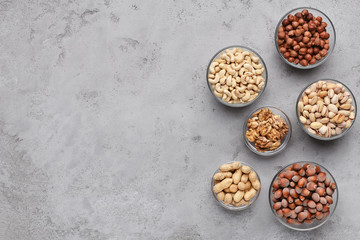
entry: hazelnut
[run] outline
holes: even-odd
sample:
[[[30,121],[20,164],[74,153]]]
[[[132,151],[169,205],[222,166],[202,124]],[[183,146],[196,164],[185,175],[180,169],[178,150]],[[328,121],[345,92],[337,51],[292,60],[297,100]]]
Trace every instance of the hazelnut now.
[[[289,20],[287,19],[285,19],[282,21],[282,25],[285,27],[290,24]]]
[[[297,28],[299,26],[299,22],[295,21],[292,22],[292,27],[295,28]]]
[[[302,25],[304,26],[302,26],[304,30],[308,30],[308,24],[306,23],[304,24]]]
[[[324,49],[328,50],[329,48],[329,44],[325,44],[324,47]]]
[[[314,22],[314,23],[317,27],[320,26],[320,22],[317,20],[312,21]]]
[[[296,59],[302,60],[304,58],[303,55],[298,55],[298,58]]]
[[[293,61],[294,63],[295,59],[294,57],[290,57],[289,56],[288,61],[292,63]]]
[[[301,55],[305,55],[307,51],[307,49],[305,48],[300,48],[299,51],[300,56]],[[300,46],[299,45],[299,47],[300,47]],[[295,49],[294,48],[294,50],[295,50]]]
[[[286,48],[284,47],[280,47],[280,51],[281,53],[285,53],[286,52]]]
[[[324,57],[327,55],[328,51],[326,49],[322,49],[320,52],[321,56]]]
[[[289,31],[293,29],[292,25],[288,24],[290,25],[288,25],[285,27],[286,31]]]
[[[313,19],[313,14],[312,13],[308,13],[308,15],[306,17],[307,20],[309,21]]]
[[[278,33],[278,38],[280,39],[284,39],[285,37],[285,32],[283,31]]]
[[[300,64],[303,66],[307,66],[308,65],[308,61],[305,59],[304,59],[300,61]]]
[[[290,56],[293,57],[297,57],[298,55],[298,53],[296,51],[292,50],[290,52]]]
[[[315,55],[315,58],[318,60],[322,59],[322,57],[320,53],[319,53]]]
[[[316,25],[314,23],[310,23],[308,24],[309,26],[309,30],[312,31],[316,29]]]
[[[309,37],[309,39],[312,35],[309,31],[305,31],[304,34],[305,37]]]
[[[316,59],[314,58],[313,58],[309,61],[309,65],[310,63],[311,65],[316,63]]]
[[[305,20],[302,18],[300,18],[298,22],[301,26],[302,25],[305,23]]]
[[[320,51],[318,47],[314,47],[313,50],[313,52],[315,55],[319,53],[319,51]]]
[[[307,44],[305,43],[307,43],[311,40],[310,39],[309,37],[303,37],[303,41],[302,39],[303,43]]]
[[[294,64],[297,64],[301,61],[299,59],[295,59],[294,62]]]
[[[309,61],[313,58],[312,57],[310,54],[306,54],[305,57],[306,60]]]
[[[288,15],[288,19],[290,22],[294,21],[294,16],[291,14]]]
[[[301,35],[296,37],[293,39],[299,43],[300,42],[302,42],[303,38],[303,36]]]
[[[298,51],[300,50],[300,46],[299,45],[295,45],[293,48],[293,50]],[[300,51],[299,54],[301,54]]]
[[[318,26],[317,28],[317,32],[321,33],[325,31],[325,28],[321,26]]]
[[[293,43],[293,39],[292,38],[288,38],[286,41],[286,44],[291,45]]]
[[[290,56],[290,52],[287,52],[283,53],[284,58],[288,59]]]
[[[301,31],[302,30],[296,29],[295,32],[295,36],[300,36],[302,34]]]
[[[298,12],[294,15],[299,19],[303,18],[302,17],[302,14],[299,12]]]
[[[299,42],[300,47],[306,47],[305,43],[303,42]]]
[[[307,53],[311,55],[313,54],[313,48],[311,47],[307,49]]]
[[[303,15],[301,16],[305,16],[304,17],[308,15],[309,13],[307,9],[303,9],[305,10],[302,10],[301,14]]]
[[[277,41],[278,45],[280,45],[284,43],[284,40],[278,39]]]
[[[319,36],[324,39],[328,39],[330,35],[328,35],[330,34],[326,32],[322,32],[322,34],[321,32]]]
[[[316,17],[316,19],[317,21],[322,22],[322,18],[323,17],[320,16]]]
[[[295,32],[296,31],[292,30],[288,32],[288,36],[290,36],[290,37],[295,35]]]
[[[321,26],[325,28],[327,27],[327,23],[325,22],[321,22]]]

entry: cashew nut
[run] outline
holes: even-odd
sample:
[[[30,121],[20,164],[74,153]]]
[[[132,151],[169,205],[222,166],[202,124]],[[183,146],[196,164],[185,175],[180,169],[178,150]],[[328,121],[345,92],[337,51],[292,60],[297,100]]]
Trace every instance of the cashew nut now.
[[[216,62],[212,62],[210,65],[209,70],[210,73],[214,74],[215,73],[215,69],[214,68],[220,63]]]
[[[246,90],[245,92],[245,96],[241,98],[243,99],[240,99],[245,102],[246,102],[250,99],[250,95],[251,95],[249,91]]]
[[[213,79],[209,78],[208,81],[213,84],[215,84],[219,82],[219,74],[216,74],[215,78]]]
[[[251,59],[254,63],[258,63],[259,61],[259,57],[257,57],[253,54],[255,53],[251,53],[250,55]]]

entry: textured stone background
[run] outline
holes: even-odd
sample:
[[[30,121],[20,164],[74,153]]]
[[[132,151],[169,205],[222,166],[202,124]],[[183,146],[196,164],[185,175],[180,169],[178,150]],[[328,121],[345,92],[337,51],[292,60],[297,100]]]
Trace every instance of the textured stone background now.
[[[0,239],[266,239],[359,239],[359,172],[360,138],[358,121],[347,136],[337,141],[326,143],[316,141],[307,136],[296,123],[294,107],[299,92],[307,83],[326,77],[341,80],[351,88],[357,97],[360,93],[360,43],[358,34],[360,30],[359,5],[357,1],[265,1],[114,1],[8,1],[0,0],[0,11]],[[305,233],[288,230],[277,222],[270,211],[267,195],[271,179],[280,167],[298,160],[311,160],[324,164],[334,175],[340,188],[340,201],[332,219],[320,229]],[[205,78],[208,61],[216,51],[231,44],[242,44],[253,48],[261,54],[268,66],[269,84],[261,100],[245,109],[230,109],[218,103],[209,92]],[[299,71],[285,65],[277,54],[273,40],[275,27],[281,16],[291,8],[309,6],[321,9],[333,20],[337,34],[337,43],[331,58],[323,65],[311,71]],[[245,212],[235,213],[226,211],[216,204],[210,192],[210,177],[219,165],[230,160],[240,160],[252,164],[261,176],[263,189],[257,203]],[[268,159],[259,158],[248,150],[242,141],[242,127],[248,113],[255,108],[267,104],[278,106],[290,115],[293,126],[293,136],[287,149],[281,155]]]

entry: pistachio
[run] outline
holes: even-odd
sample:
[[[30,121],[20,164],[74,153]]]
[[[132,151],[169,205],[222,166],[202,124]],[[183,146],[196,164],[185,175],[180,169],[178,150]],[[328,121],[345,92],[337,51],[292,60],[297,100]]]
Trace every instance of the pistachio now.
[[[310,125],[311,128],[316,130],[320,129],[323,125],[322,123],[318,122],[312,122]]]

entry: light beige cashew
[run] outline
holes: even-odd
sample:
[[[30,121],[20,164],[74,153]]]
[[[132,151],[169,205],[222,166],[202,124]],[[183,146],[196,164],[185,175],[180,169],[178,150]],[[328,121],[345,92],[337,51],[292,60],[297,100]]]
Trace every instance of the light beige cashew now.
[[[219,66],[221,69],[225,69],[225,71],[228,65],[224,63],[220,63]]]
[[[245,96],[241,98],[242,101],[246,102],[250,99],[251,93],[250,95],[250,91],[246,90],[245,92]]]
[[[232,78],[232,80],[231,87],[234,88],[235,88],[237,84],[235,78]]]
[[[220,98],[224,97],[223,96],[223,93],[220,93],[215,90],[213,91],[214,93],[214,95]]]
[[[224,76],[221,78],[220,79],[220,84],[223,84],[221,85],[225,84],[226,78],[228,77]]]
[[[260,90],[263,89],[263,88],[265,84],[266,83],[262,82],[258,84],[258,87]]]
[[[226,88],[224,91],[225,96],[226,94],[228,98],[231,98],[231,94]]]
[[[225,101],[230,101],[227,99],[227,95],[225,94],[222,95],[222,100]]]
[[[247,51],[243,51],[245,52],[242,52],[242,56],[245,57],[245,56],[249,56],[251,54]]]
[[[243,74],[250,77],[254,75],[252,72],[246,72]]]
[[[250,56],[252,61],[256,63],[260,62],[259,61],[259,57],[256,57],[253,52],[252,54],[251,52]]]
[[[244,93],[247,87],[246,86],[242,86],[240,87],[236,87],[236,88],[240,93]]]
[[[230,87],[232,84],[232,77],[230,76],[228,76],[226,80],[226,85]]]
[[[259,90],[257,86],[253,84],[248,84],[247,88],[249,89],[247,90],[254,90],[256,92],[260,91]]]
[[[260,69],[264,66],[261,64],[257,64],[253,62],[252,61],[252,65],[254,69]]]
[[[215,75],[213,74],[208,74],[208,78],[214,79],[215,77]]]
[[[226,48],[225,53],[229,55],[230,54],[235,54],[235,53],[237,50],[237,48],[230,48],[232,49],[227,49]]]
[[[235,100],[239,99],[238,98],[235,93],[236,90],[232,90],[231,95],[231,97]]]
[[[211,84],[215,84],[219,82],[220,78],[219,80],[219,74],[216,74],[215,78],[213,79],[209,78],[208,80]]]
[[[236,89],[235,92],[236,96],[240,99],[245,96],[245,93],[240,93],[239,90]]]
[[[242,65],[241,64],[237,64],[233,63],[231,65],[232,69],[236,70],[237,71],[241,69]]]
[[[212,62],[210,65],[209,69],[210,73],[214,74],[215,73],[215,69],[214,68],[220,63],[216,62]]]
[[[236,73],[236,71],[230,67],[232,66],[230,65],[228,65],[226,71],[227,69],[227,72],[231,75],[235,75]]]
[[[261,82],[265,82],[265,79],[261,76],[256,76],[256,83],[258,86]]]
[[[240,83],[241,82],[241,78],[239,77],[234,78],[236,79],[236,83]]]
[[[244,60],[246,63],[251,64],[252,62],[250,57],[248,56],[246,56]]]
[[[223,68],[221,71],[219,71],[218,75],[219,73],[219,76],[220,80],[224,75],[225,77],[226,72]]]
[[[234,54],[242,54],[242,52],[243,52],[241,48],[236,48],[236,53]]]
[[[239,76],[243,76],[244,74],[247,70],[245,67],[242,67],[239,72]]]
[[[218,82],[215,86],[215,90],[220,93],[223,93],[223,89],[221,88],[221,84],[219,83]]]
[[[218,59],[214,60],[220,64],[221,63],[226,63],[226,60],[220,58]]]
[[[211,89],[214,90],[215,86],[215,84],[211,84]]]
[[[244,68],[246,69],[250,72],[252,72],[254,69],[251,64],[246,63],[245,65],[244,63]]]
[[[228,55],[230,58],[230,62],[233,63],[235,62],[235,57],[233,53],[228,53]]]
[[[265,69],[263,68],[255,70],[255,74],[259,75],[263,73]]]

